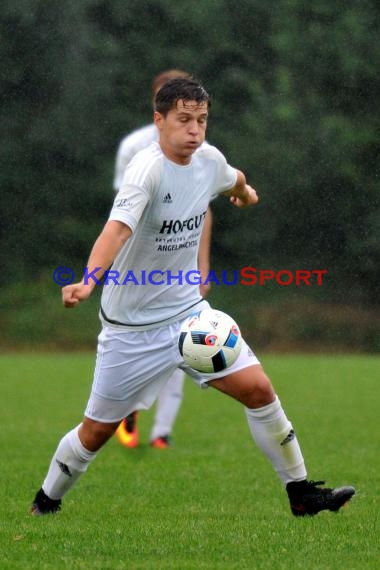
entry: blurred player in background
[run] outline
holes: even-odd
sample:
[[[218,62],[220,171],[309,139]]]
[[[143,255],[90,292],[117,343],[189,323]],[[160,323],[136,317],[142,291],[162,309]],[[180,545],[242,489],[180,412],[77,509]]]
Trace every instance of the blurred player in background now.
[[[183,394],[183,386],[185,374],[182,370],[176,369],[160,393],[157,404],[154,422],[150,435],[150,445],[155,448],[164,449],[169,448],[172,430],[182,402]],[[121,140],[117,153],[113,186],[116,193],[121,188],[125,169],[135,154],[159,139],[159,132],[155,124],[152,123],[134,131]],[[134,411],[127,417],[123,419],[115,434],[119,442],[126,448],[134,448],[139,445],[138,412]],[[198,266],[203,282],[209,271],[209,265],[212,222],[212,215],[209,207],[206,217],[200,243],[198,258]],[[171,69],[161,73],[154,78],[152,84],[152,100],[154,101],[155,95],[164,84],[171,79],[178,77],[189,77],[188,73],[178,69]],[[208,293],[209,285],[202,284],[199,291],[203,297]]]

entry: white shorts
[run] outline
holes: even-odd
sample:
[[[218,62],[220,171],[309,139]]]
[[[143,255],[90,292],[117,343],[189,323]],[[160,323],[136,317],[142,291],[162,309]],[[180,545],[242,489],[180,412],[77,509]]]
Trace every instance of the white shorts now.
[[[164,386],[176,368],[180,368],[201,387],[206,388],[208,382],[239,370],[260,363],[243,339],[241,353],[234,364],[226,370],[217,373],[203,374],[194,370],[185,364],[178,348],[179,331],[183,320],[158,328],[145,331],[127,331],[123,329],[104,326],[98,338],[98,349],[92,389],[85,413],[88,418],[106,423],[119,421],[135,410],[147,409],[152,406]]]

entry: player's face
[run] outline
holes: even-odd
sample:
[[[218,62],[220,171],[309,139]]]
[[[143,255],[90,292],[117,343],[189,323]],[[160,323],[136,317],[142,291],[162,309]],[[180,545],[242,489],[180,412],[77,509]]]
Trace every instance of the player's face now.
[[[156,125],[160,132],[160,145],[165,155],[174,162],[181,164],[187,164],[191,161],[191,156],[200,145],[204,142],[207,124],[208,110],[208,102],[197,103],[196,101],[187,101],[179,100],[174,108],[169,111],[165,117],[156,111],[154,115]]]

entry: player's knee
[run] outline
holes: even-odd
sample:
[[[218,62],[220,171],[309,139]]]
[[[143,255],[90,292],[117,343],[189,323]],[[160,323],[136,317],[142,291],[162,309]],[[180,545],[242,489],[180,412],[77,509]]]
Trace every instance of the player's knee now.
[[[118,423],[104,423],[95,421],[88,418],[85,418],[79,431],[79,436],[83,446],[90,451],[97,451],[104,445],[113,434],[117,428]]]
[[[260,371],[256,371],[252,379],[251,389],[247,391],[244,403],[248,408],[255,408],[264,406],[269,404],[274,401],[275,397],[275,392],[271,383],[269,379],[266,375],[262,369],[258,370]]]

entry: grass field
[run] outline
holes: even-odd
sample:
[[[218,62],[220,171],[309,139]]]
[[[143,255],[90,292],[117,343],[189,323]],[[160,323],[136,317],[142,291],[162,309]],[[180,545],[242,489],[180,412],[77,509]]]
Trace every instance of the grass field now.
[[[358,489],[352,503],[337,513],[324,512],[313,518],[299,519],[292,517],[282,486],[270,466],[252,442],[240,405],[212,390],[201,391],[189,381],[174,434],[174,446],[169,451],[151,450],[146,443],[152,419],[152,410],[141,415],[142,446],[127,452],[113,439],[100,454],[85,476],[64,499],[62,511],[56,516],[33,518],[28,513],[31,500],[41,483],[59,438],[79,421],[86,402],[92,376],[93,354],[0,355],[1,449],[1,568],[12,569],[191,569],[265,569],[352,570],[380,568],[380,531],[379,508],[380,472],[379,382],[380,358],[364,356],[264,356],[262,360],[298,433],[312,479],[325,479],[330,485],[352,484]]]

